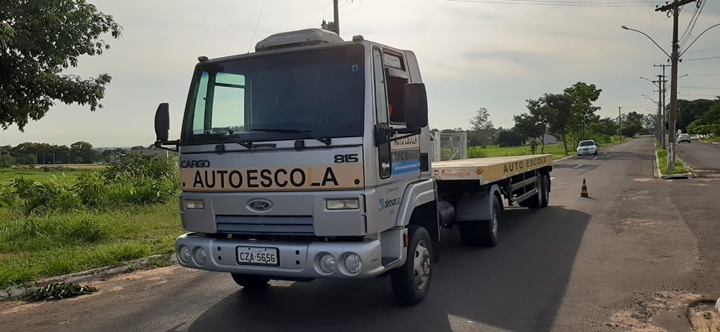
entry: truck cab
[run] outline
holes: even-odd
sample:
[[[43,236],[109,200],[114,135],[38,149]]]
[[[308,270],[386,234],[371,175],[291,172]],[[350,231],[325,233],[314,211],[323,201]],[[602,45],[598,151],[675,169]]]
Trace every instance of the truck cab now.
[[[257,43],[255,52],[214,59],[200,57],[193,73],[183,117],[180,140],[168,141],[169,107],[165,102],[158,107],[155,120],[157,146],[174,145],[180,156],[180,211],[183,229],[188,232],[175,240],[180,265],[190,268],[229,273],[237,283],[247,288],[264,288],[270,279],[305,281],[321,278],[359,278],[380,276],[394,269],[393,282],[397,294],[406,302],[417,303],[425,296],[429,284],[433,245],[439,241],[435,188],[429,156],[430,148],[426,94],[415,53],[364,40],[360,35],[347,42],[332,32],[319,29],[307,29],[273,35]]]

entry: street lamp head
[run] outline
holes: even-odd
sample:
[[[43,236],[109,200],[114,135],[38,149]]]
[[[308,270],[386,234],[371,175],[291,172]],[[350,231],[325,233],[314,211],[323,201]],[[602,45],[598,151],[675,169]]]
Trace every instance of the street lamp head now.
[[[623,25],[621,28],[626,30],[630,29],[628,27]]]

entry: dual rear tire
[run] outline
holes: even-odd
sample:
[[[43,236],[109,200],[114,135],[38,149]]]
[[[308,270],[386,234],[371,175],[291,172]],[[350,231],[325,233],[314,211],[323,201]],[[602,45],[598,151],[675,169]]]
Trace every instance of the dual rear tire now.
[[[502,204],[500,197],[494,195],[492,204],[491,219],[459,223],[461,239],[464,245],[471,247],[495,247],[498,242],[498,226],[501,220]],[[538,179],[537,183],[538,193],[526,200],[520,203],[521,206],[533,209],[548,207],[550,198],[550,179],[548,174],[538,174]]]

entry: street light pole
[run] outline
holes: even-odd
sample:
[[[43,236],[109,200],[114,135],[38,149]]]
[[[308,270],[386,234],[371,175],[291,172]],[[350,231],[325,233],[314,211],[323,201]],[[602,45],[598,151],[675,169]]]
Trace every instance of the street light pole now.
[[[671,95],[669,123],[669,131],[667,155],[667,171],[672,172],[675,168],[675,146],[677,107],[677,91],[678,69],[679,56],[678,33],[679,18],[680,6],[697,1],[695,0],[674,0],[673,3],[657,8],[656,11],[673,11],[673,37],[672,44],[671,67]]]

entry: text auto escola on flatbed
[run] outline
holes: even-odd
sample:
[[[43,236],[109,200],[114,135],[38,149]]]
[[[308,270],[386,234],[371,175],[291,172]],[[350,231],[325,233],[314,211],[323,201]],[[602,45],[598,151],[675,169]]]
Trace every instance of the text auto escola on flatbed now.
[[[304,281],[322,278],[364,278],[390,275],[394,293],[401,302],[414,305],[428,296],[434,263],[440,262],[440,228],[459,227],[464,245],[494,247],[498,241],[498,223],[504,210],[503,197],[510,204],[539,209],[548,205],[551,184],[552,154],[442,161],[432,159],[426,93],[415,53],[355,37],[345,42],[337,34],[316,28],[274,34],[256,44],[256,52],[214,59],[200,57],[193,74],[182,122],[180,140],[169,141],[169,104],[161,103],[155,115],[156,146],[180,152],[182,192],[180,199],[181,219],[185,233],[176,239],[176,251],[182,267],[229,273],[237,284],[249,289],[265,289],[270,279]]]

